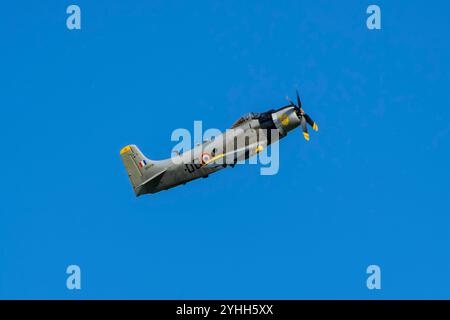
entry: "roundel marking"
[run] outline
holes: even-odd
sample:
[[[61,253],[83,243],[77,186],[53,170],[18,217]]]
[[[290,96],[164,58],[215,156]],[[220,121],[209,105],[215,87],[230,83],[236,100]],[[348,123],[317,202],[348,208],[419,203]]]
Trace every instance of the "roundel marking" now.
[[[204,164],[211,160],[211,156],[210,154],[205,152],[206,153],[202,153],[201,156],[201,160],[202,164]]]

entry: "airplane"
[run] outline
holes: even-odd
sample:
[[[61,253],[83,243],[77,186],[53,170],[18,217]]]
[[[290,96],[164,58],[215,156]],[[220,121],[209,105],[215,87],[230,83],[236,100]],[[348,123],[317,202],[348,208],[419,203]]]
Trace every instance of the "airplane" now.
[[[318,131],[318,125],[304,112],[297,90],[297,105],[287,97],[289,104],[276,110],[270,110],[260,113],[250,112],[241,117],[232,125],[231,129],[209,141],[205,141],[192,149],[168,159],[158,161],[147,158],[135,144],[128,145],[121,149],[120,154],[133,188],[136,197],[146,194],[152,194],[178,186],[199,178],[206,178],[211,174],[229,166],[233,167],[237,162],[248,159],[262,151],[269,145],[286,136],[288,132],[300,126],[305,139],[309,142],[309,136],[307,124],[311,126],[313,130]]]

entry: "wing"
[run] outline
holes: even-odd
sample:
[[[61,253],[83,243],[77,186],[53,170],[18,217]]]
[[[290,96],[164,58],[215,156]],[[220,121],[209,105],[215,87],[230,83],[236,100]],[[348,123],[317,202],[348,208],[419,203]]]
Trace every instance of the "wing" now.
[[[259,143],[253,143],[251,145],[216,155],[209,160],[204,163],[203,167],[207,166],[208,167],[215,167],[229,165],[233,165],[240,161],[245,160],[260,152],[264,150],[264,146]]]

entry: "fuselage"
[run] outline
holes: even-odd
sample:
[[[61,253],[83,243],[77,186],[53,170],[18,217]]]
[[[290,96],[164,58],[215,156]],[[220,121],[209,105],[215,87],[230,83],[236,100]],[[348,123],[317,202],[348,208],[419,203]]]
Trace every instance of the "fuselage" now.
[[[214,138],[212,141],[207,141],[180,155],[164,160],[154,162],[154,166],[160,169],[164,168],[164,172],[157,183],[150,184],[146,187],[141,189],[139,194],[150,193],[154,193],[180,185],[199,178],[205,178],[212,174],[229,166],[233,166],[238,162],[253,156],[277,140],[286,136],[288,132],[299,126],[300,120],[292,106],[287,106],[276,110],[272,110],[262,113],[250,113],[242,117],[233,125],[231,129]],[[218,160],[208,164],[205,158],[216,159]]]

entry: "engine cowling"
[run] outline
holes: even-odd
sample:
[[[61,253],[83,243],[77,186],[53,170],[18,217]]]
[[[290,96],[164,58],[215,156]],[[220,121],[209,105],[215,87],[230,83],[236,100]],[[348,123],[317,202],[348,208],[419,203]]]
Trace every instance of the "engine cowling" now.
[[[295,111],[295,107],[287,107],[285,108],[280,110],[276,112],[272,113],[272,118],[275,125],[282,135],[286,135],[287,133],[288,132],[294,129],[300,125],[300,120]]]

